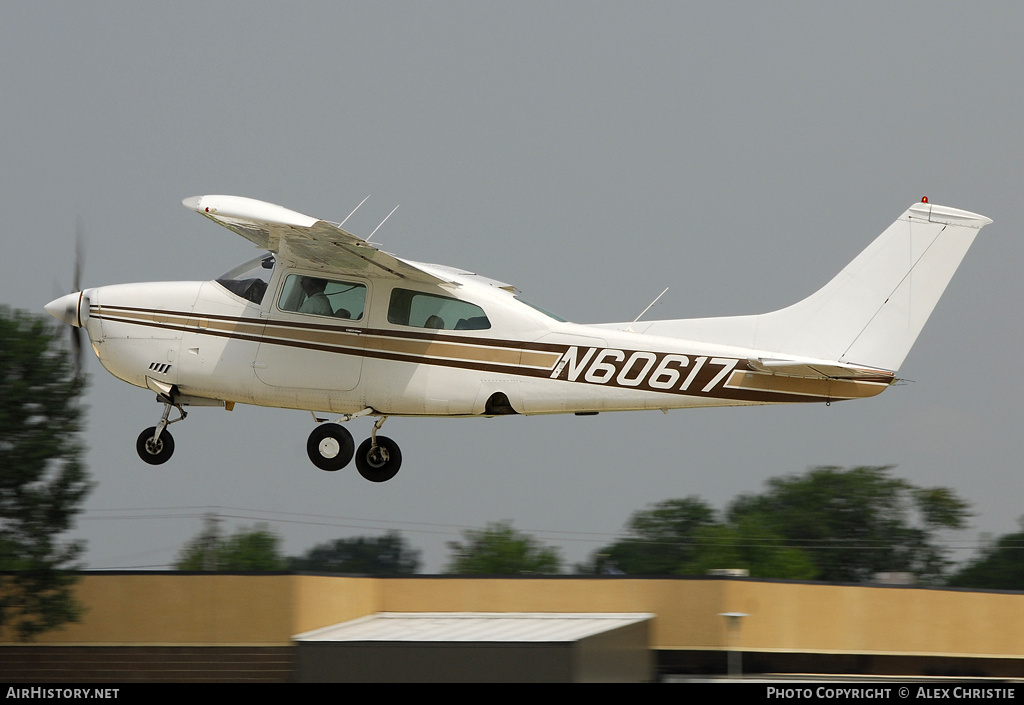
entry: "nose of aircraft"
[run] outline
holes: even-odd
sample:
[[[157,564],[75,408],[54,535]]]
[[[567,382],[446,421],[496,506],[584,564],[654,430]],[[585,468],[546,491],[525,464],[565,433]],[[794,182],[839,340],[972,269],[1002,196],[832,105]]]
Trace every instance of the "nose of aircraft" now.
[[[76,292],[56,299],[45,305],[45,310],[54,317],[74,327],[81,327],[81,323],[79,319],[79,304],[82,296],[82,292]]]

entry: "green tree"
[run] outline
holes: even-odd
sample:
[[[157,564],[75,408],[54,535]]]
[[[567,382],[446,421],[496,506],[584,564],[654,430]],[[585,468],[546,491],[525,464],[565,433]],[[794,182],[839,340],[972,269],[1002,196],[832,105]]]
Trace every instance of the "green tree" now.
[[[728,568],[747,569],[752,577],[807,579],[815,577],[816,569],[804,551],[786,546],[782,538],[751,522],[729,524],[718,521],[717,514],[703,499],[692,497],[667,500],[633,514],[627,524],[629,536],[597,551],[589,564],[576,567],[581,572],[644,575],[704,575],[711,569]]]
[[[287,559],[291,570],[362,574],[413,574],[419,569],[419,551],[410,548],[404,538],[397,532],[392,531],[383,536],[340,539],[314,546],[302,556]]]
[[[279,552],[280,538],[265,524],[258,524],[251,528],[242,527],[229,537],[223,537],[219,528],[219,520],[214,517],[208,517],[203,531],[195,538],[188,542],[179,554],[174,568],[184,571],[246,571],[265,572],[286,570],[286,562]]]
[[[969,562],[949,579],[948,586],[1005,590],[1024,590],[1024,516],[1020,521],[1022,531],[1002,536],[981,550],[979,556]]]
[[[837,582],[863,582],[884,571],[913,573],[924,583],[937,583],[951,564],[938,538],[939,531],[964,528],[970,515],[967,503],[948,488],[919,488],[902,479],[890,477],[891,466],[846,468],[817,466],[805,474],[773,478],[767,482],[768,489],[763,494],[739,496],[729,507],[727,515],[730,524],[751,523],[784,538],[788,544],[808,552],[818,569],[818,579]]]
[[[0,307],[0,572],[0,627],[13,630],[19,639],[30,640],[40,633],[78,619],[82,607],[73,599],[72,588],[77,576],[71,573],[85,548],[83,542],[59,541],[59,535],[73,527],[74,519],[91,487],[82,459],[80,396],[86,383],[64,345],[62,332],[41,317]]]
[[[463,530],[463,542],[448,542],[452,557],[446,572],[458,574],[480,574],[503,575],[530,574],[552,574],[560,572],[561,560],[557,549],[544,546],[532,537],[515,530],[509,522],[489,523],[484,529]]]
[[[666,575],[679,574],[683,567],[696,559],[696,536],[699,531],[716,525],[716,512],[703,499],[692,496],[682,499],[671,499],[656,504],[650,508],[635,512],[627,524],[627,537],[597,551],[588,567],[580,566],[584,572],[609,573],[623,573],[633,575]]]
[[[700,528],[695,532],[693,558],[674,572],[687,575],[705,575],[712,569],[733,568],[746,569],[751,577],[807,580],[817,578],[818,571],[807,552],[786,545],[784,539],[749,521],[741,521],[738,525],[723,524]]]

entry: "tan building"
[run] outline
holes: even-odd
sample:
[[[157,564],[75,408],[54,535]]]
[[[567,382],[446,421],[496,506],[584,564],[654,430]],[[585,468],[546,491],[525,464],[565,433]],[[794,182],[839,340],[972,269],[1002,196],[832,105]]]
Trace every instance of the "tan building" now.
[[[297,636],[384,613],[437,615],[512,613],[527,615],[633,615],[633,626],[577,640],[556,633],[531,643],[511,643],[499,629],[486,629],[476,638],[429,636],[433,659],[441,648],[473,652],[508,647],[499,660],[508,666],[511,653],[522,654],[523,671],[497,674],[478,662],[472,671],[433,671],[441,680],[599,680],[594,653],[614,648],[635,656],[638,642],[649,656],[636,662],[643,681],[671,674],[725,673],[729,650],[741,652],[745,672],[979,676],[1024,678],[1024,594],[908,587],[855,586],[729,578],[634,579],[622,577],[560,577],[504,578],[421,576],[401,578],[350,577],[301,574],[195,574],[151,573],[83,573],[76,591],[87,612],[81,622],[42,636],[32,645],[15,644],[8,634],[0,648],[0,681],[262,680],[283,682],[308,679],[400,680],[407,676],[393,669],[380,672],[335,670],[321,658],[316,673],[303,668],[306,640]],[[342,659],[355,659],[358,648],[389,648],[407,662],[425,653],[423,640],[365,635],[354,639],[342,628]],[[575,665],[560,673],[530,674],[527,653],[544,647]],[[632,680],[638,671],[611,674],[613,680]],[[725,613],[744,614],[730,631]]]

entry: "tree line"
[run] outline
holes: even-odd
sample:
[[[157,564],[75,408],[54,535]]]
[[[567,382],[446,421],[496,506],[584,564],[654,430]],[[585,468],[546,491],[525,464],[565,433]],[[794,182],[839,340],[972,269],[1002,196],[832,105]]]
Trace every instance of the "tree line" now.
[[[593,551],[588,560],[568,568],[558,549],[514,528],[511,522],[496,522],[479,529],[464,529],[460,540],[448,542],[449,558],[443,572],[454,574],[522,575],[562,573],[645,576],[701,576],[717,569],[745,571],[749,577],[855,583],[892,580],[894,574],[907,581],[925,585],[1024,590],[1024,533],[1005,536],[984,547],[973,559],[956,571],[944,536],[966,528],[970,513],[968,503],[947,487],[924,488],[893,476],[891,466],[845,468],[826,466],[767,480],[764,492],[737,496],[720,513],[700,497],[669,499],[634,512],[624,528],[623,537]],[[231,537],[213,533],[209,527],[183,549],[175,565],[178,570],[286,570],[368,574],[410,574],[419,571],[419,554],[398,531],[375,537],[340,538],[314,547],[301,556],[283,557],[277,549],[279,542],[267,525],[238,529]]]

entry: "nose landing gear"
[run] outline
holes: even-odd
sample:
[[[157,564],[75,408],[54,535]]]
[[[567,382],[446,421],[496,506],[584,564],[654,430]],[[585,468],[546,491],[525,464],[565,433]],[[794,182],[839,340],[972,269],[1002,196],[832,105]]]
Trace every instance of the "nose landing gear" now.
[[[139,457],[148,464],[159,465],[169,460],[174,450],[174,440],[170,433],[166,431],[166,426],[185,419],[187,414],[180,405],[170,401],[164,401],[164,409],[161,419],[156,426],[145,429],[137,439],[136,447]],[[172,406],[177,409],[180,415],[177,419],[169,420],[169,413]]]

